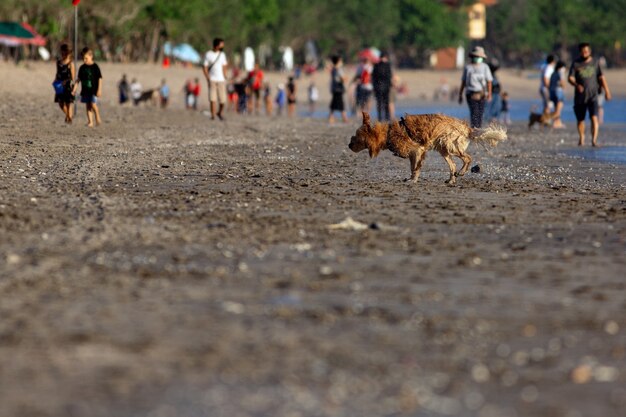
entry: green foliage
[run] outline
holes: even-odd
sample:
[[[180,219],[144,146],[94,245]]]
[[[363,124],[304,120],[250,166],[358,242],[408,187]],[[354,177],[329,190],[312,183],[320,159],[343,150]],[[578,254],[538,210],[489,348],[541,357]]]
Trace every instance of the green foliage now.
[[[584,41],[591,43],[595,51],[610,57],[615,54],[614,46],[616,42],[624,43],[626,36],[622,28],[622,23],[626,14],[626,0],[511,0],[509,1],[500,1],[498,5],[488,10],[488,45],[503,58],[511,60],[516,59],[526,65],[548,53],[557,52],[564,60],[574,54],[578,43]]]
[[[350,59],[363,47],[371,46],[391,50],[405,62],[421,65],[427,61],[428,52],[438,48],[466,43],[467,15],[464,8],[473,0],[458,1],[461,7],[451,10],[436,0],[318,0],[311,2],[293,0],[83,0],[80,4],[80,43],[92,46],[108,59],[155,59],[159,48],[165,41],[190,43],[203,52],[214,36],[226,38],[228,49],[241,51],[246,46],[268,45],[275,50],[280,46],[290,45],[297,51],[309,40],[315,40],[323,55],[338,52]],[[530,63],[551,51],[570,51],[582,39],[592,43],[595,51],[611,53],[617,41],[626,46],[626,33],[622,29],[626,6],[626,0],[500,0],[497,5],[488,9],[488,37],[484,43],[490,53],[512,62]],[[73,8],[70,0],[1,0],[0,15],[5,20],[20,20],[24,18],[50,39],[52,47],[73,37]]]

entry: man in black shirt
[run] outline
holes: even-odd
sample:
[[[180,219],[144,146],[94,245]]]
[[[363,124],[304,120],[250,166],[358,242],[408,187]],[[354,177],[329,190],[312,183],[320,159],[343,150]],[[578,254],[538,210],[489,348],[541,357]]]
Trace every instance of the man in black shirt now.
[[[383,51],[379,62],[374,67],[372,75],[372,79],[377,106],[378,117],[380,121],[390,121],[389,99],[392,82],[392,73],[391,66],[389,62],[387,54]]]
[[[582,43],[579,45],[580,57],[572,63],[569,73],[568,79],[569,83],[575,87],[574,106],[574,110],[577,120],[577,124],[579,136],[579,146],[584,145],[585,125],[585,117],[588,110],[591,121],[592,135],[592,145],[597,147],[597,140],[599,128],[598,113],[598,95],[601,89],[605,91],[606,101],[611,100],[611,94],[606,80],[599,65],[593,58],[591,54],[591,49],[589,43]]]

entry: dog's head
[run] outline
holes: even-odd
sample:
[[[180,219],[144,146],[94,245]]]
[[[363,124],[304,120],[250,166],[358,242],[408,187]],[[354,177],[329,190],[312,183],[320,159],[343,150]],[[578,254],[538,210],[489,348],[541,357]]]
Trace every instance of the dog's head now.
[[[351,137],[349,145],[349,149],[356,153],[369,148],[370,157],[376,156],[373,152],[373,145],[375,142],[376,137],[376,133],[370,124],[370,117],[367,112],[363,112],[363,123],[356,131],[355,135]]]

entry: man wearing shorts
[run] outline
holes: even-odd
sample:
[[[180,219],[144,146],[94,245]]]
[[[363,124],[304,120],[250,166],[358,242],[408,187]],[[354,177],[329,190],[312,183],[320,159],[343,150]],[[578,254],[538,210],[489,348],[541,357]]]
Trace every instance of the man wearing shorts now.
[[[574,106],[574,110],[576,117],[579,136],[579,146],[583,146],[585,138],[585,118],[588,111],[591,121],[592,145],[597,146],[597,139],[599,130],[598,111],[598,95],[601,87],[604,91],[606,96],[606,100],[611,100],[611,94],[606,80],[598,63],[592,58],[590,45],[586,43],[579,44],[580,57],[571,64],[568,79],[569,83],[575,87]]]
[[[224,47],[224,43],[223,39],[217,38],[213,42],[213,49],[206,53],[203,66],[203,72],[208,82],[209,98],[210,103],[211,119],[214,120],[216,116],[223,121],[223,110],[227,101],[226,80],[225,76],[227,65],[227,60],[223,51]],[[219,102],[219,109],[215,112],[218,107]]]

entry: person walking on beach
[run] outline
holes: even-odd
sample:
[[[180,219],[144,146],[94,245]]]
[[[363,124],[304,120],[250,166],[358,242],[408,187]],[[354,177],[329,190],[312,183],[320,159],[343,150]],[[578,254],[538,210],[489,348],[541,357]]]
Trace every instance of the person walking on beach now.
[[[565,63],[559,60],[551,76],[549,86],[549,97],[554,107],[553,128],[560,129],[565,127],[561,120],[561,114],[564,103],[565,72]]]
[[[492,74],[493,79],[492,84],[492,99],[486,104],[486,108],[484,118],[484,122],[488,123],[493,121],[497,121],[499,118],[501,107],[501,98],[500,94],[501,90],[501,85],[496,73],[499,69],[499,64],[497,60],[487,63]]]
[[[287,95],[285,91],[285,87],[284,84],[280,83],[277,88],[277,93],[275,98],[276,106],[276,115],[278,116],[282,116],[283,110],[286,105],[287,99]]]
[[[599,64],[593,59],[590,45],[582,42],[579,46],[580,57],[572,63],[569,72],[568,80],[571,85],[575,87],[574,104],[574,110],[576,117],[579,136],[579,146],[583,146],[585,141],[585,120],[586,114],[588,111],[591,121],[592,146],[598,146],[597,140],[599,131],[598,108],[598,95],[601,88],[604,91],[606,100],[611,100],[612,96],[605,77]]]
[[[163,79],[159,90],[160,102],[161,108],[163,109],[167,108],[169,100],[170,93],[170,89],[168,85],[167,84],[165,79]]]
[[[550,80],[555,68],[556,64],[554,55],[548,55],[546,62],[541,68],[541,73],[539,93],[542,100],[543,106],[543,113],[545,114],[550,112],[551,108],[550,109],[551,103],[549,93],[549,88]]]
[[[119,104],[124,105],[129,99],[130,88],[129,83],[128,83],[126,74],[123,74],[122,78],[118,83]]]
[[[373,66],[367,57],[364,57],[358,68],[355,76],[353,80],[356,84],[356,108],[361,111],[370,112],[370,101],[373,90],[372,77]]]
[[[73,62],[73,56],[71,48],[66,43],[60,46],[60,57],[56,63],[56,70],[54,86],[55,86],[55,96],[54,100],[59,106],[65,115],[65,123],[71,124],[73,117],[73,104],[75,99],[74,96],[72,83],[76,76],[74,63]]]
[[[307,95],[309,107],[309,116],[312,117],[316,110],[317,103],[319,99],[319,91],[315,82],[316,81],[312,79],[307,89]]]
[[[487,58],[483,48],[478,46],[469,53],[471,61],[465,68],[462,77],[461,85],[459,91],[458,101],[461,104],[463,100],[463,92],[467,89],[466,98],[470,113],[470,124],[472,128],[481,128],[485,107],[485,103],[491,101],[493,77],[488,65],[484,62]]]
[[[264,90],[263,94],[264,98],[264,102],[265,112],[266,116],[271,116],[273,112],[273,103],[271,93],[271,87],[270,85],[267,81],[264,85]]]
[[[207,52],[204,59],[203,72],[208,83],[211,120],[215,120],[216,115],[221,120],[223,120],[223,113],[224,107],[227,101],[226,82],[225,74],[227,69],[228,62],[224,50],[224,40],[216,37],[213,41],[213,49]]]
[[[253,70],[248,73],[247,80],[247,84],[250,94],[248,106],[251,114],[254,108],[254,114],[258,115],[260,110],[261,98],[261,91],[263,84],[264,74],[260,67],[258,63],[255,63]]]
[[[79,83],[81,84],[81,102],[86,104],[86,111],[88,120],[87,127],[93,127],[101,124],[101,120],[98,105],[98,98],[101,97],[102,79],[102,75],[99,66],[94,62],[92,49],[85,47],[82,51],[83,60],[84,64],[79,68],[77,80],[73,90],[74,95]]]
[[[501,107],[500,114],[499,122],[500,121],[507,126],[511,124],[509,100],[509,96],[507,92],[506,91],[502,93]]]
[[[193,102],[192,106],[193,110],[197,110],[198,105],[200,97],[201,89],[200,80],[197,78],[195,78],[191,88],[191,92],[193,96]]]
[[[293,76],[288,77],[287,90],[287,107],[288,117],[292,118],[295,114],[297,98],[296,93],[296,86],[295,81]]]
[[[344,100],[345,86],[345,78],[342,67],[342,59],[337,55],[335,55],[330,58],[332,63],[330,89],[332,96],[328,120],[330,125],[334,123],[334,112],[340,112],[344,123],[348,122],[347,114],[345,108]]]
[[[131,96],[133,100],[133,104],[137,106],[139,105],[139,101],[141,97],[143,90],[142,86],[138,81],[136,78],[133,78],[131,82],[130,87]]]
[[[392,69],[386,52],[381,53],[380,61],[374,65],[372,73],[372,79],[375,98],[377,106],[377,112],[379,121],[387,121],[391,120],[390,111],[390,93],[392,86]]]

